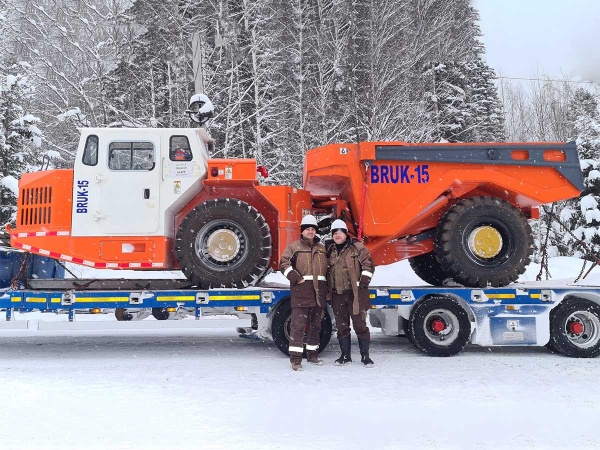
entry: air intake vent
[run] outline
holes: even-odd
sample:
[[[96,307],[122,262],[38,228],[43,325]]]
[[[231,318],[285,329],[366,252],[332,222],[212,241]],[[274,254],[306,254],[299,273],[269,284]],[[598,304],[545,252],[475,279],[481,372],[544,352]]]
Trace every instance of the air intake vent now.
[[[21,190],[20,207],[20,226],[35,225],[47,225],[51,224],[52,214],[51,208],[52,196],[52,186],[28,188]]]

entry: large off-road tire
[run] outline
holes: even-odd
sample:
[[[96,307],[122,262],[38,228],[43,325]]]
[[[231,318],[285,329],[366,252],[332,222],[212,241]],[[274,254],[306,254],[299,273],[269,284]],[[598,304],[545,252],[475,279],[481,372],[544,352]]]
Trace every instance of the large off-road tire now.
[[[268,268],[272,250],[271,232],[265,218],[253,207],[243,201],[232,199],[218,199],[205,202],[194,208],[181,223],[176,238],[175,253],[184,274],[195,286],[207,289],[213,287],[231,287],[242,288],[255,285],[263,278]]]
[[[432,356],[441,356],[445,357],[455,355],[462,351],[469,341],[471,334],[471,323],[465,310],[454,299],[446,297],[434,297],[418,302],[412,310],[409,320],[409,326],[412,331],[412,342],[418,349]]]
[[[525,217],[517,208],[506,202],[494,197],[473,197],[461,201],[452,207],[441,220],[436,233],[435,242],[435,250],[437,258],[450,276],[460,284],[471,287],[504,286],[516,280],[530,262],[533,240],[531,229]]]
[[[554,309],[551,315],[549,346],[563,354],[570,357],[586,358],[597,357],[600,353],[600,306],[588,300],[576,298],[566,300]]]
[[[427,283],[428,283],[434,286],[441,286],[444,280],[449,278],[449,274],[444,270],[437,258],[435,251],[414,257],[408,259],[411,267],[417,276]]]
[[[273,341],[281,352],[289,357],[289,343],[291,316],[292,310],[290,300],[286,299],[281,301],[274,314],[271,331]],[[320,340],[318,352],[322,352],[330,342],[332,334],[332,321],[328,313],[326,307],[324,316],[321,323],[321,327]]]

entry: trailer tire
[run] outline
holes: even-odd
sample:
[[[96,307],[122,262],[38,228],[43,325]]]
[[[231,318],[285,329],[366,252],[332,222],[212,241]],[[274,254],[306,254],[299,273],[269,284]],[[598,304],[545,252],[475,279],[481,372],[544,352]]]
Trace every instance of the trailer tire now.
[[[404,334],[411,344],[415,345],[415,344],[412,327],[411,328],[411,323],[409,320],[402,318],[402,323]]]
[[[271,330],[273,341],[280,351],[289,357],[289,340],[291,316],[292,309],[290,300],[286,299],[281,301],[276,310],[273,317]],[[324,308],[324,316],[321,323],[321,330],[319,347],[318,352],[322,352],[330,342],[332,334],[332,320],[328,313],[327,308]]]
[[[461,352],[470,340],[471,332],[471,324],[466,311],[456,300],[446,297],[431,297],[417,303],[411,312],[409,328],[412,329],[413,343],[421,351],[432,356],[453,356]]]
[[[176,236],[175,255],[184,274],[194,285],[204,289],[213,288],[242,288],[255,285],[265,276],[271,258],[272,246],[271,232],[265,219],[259,211],[243,201],[232,199],[216,199],[199,204],[182,221]]]
[[[565,356],[581,358],[591,358],[600,355],[600,306],[588,300],[577,298],[571,298],[558,305],[551,315],[550,332],[550,345]]]
[[[151,313],[153,317],[157,320],[167,320],[171,318],[171,313],[168,312],[167,308],[163,308],[155,307],[157,308],[152,308]]]
[[[126,310],[128,309],[122,308],[116,308],[114,313],[117,321],[132,321],[133,319],[133,315]]]
[[[410,266],[418,277],[425,282],[435,286],[441,286],[444,280],[450,277],[450,276],[443,268],[437,258],[435,252],[432,252],[410,258],[409,259]]]
[[[449,210],[440,221],[435,238],[435,250],[438,260],[450,276],[460,284],[471,287],[504,286],[516,280],[530,262],[533,240],[531,228],[523,214],[511,204],[494,197],[474,197],[460,201]]]

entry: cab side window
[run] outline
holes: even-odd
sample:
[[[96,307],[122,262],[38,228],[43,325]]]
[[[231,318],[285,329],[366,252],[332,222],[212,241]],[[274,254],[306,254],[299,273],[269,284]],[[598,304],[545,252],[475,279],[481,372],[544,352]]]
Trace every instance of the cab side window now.
[[[169,152],[169,156],[171,161],[191,161],[193,157],[188,139],[186,136],[171,136],[170,141]]]
[[[86,140],[86,142],[83,154],[82,161],[84,165],[92,166],[96,166],[98,161],[98,137],[95,135],[89,135]]]
[[[112,142],[109,146],[109,169],[114,170],[139,171],[149,171],[153,170],[155,166],[154,153],[154,145],[150,142]]]

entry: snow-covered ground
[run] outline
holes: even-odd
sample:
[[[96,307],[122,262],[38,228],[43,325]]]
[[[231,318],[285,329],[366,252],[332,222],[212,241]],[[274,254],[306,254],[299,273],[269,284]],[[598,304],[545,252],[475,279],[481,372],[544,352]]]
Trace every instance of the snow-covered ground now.
[[[349,367],[335,367],[332,362],[339,355],[335,339],[322,356],[326,363],[323,367],[307,366],[300,374],[292,371],[287,360],[273,344],[238,337],[233,326],[220,329],[65,331],[0,330],[0,449],[88,449],[323,449],[523,449],[600,449],[600,432],[595,428],[600,412],[600,359],[572,359],[548,353],[544,348],[484,348],[472,346],[453,358],[433,358],[422,355],[402,337],[387,337],[373,330],[372,356],[377,365],[369,370],[356,363]],[[405,263],[377,268],[375,283],[389,285],[421,284]],[[581,271],[581,261],[570,258],[551,259],[550,273],[567,284]],[[539,269],[532,265],[521,281],[533,280]],[[583,284],[600,284],[597,268]],[[354,341],[354,358],[359,355]]]

